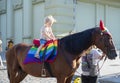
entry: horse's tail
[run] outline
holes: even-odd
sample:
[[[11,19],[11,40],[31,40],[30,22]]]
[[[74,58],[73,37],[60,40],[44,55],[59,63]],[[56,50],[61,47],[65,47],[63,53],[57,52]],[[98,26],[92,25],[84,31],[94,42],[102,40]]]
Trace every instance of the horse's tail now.
[[[16,45],[11,48],[7,50],[6,54],[6,58],[7,68],[8,77],[10,80],[10,73],[12,73],[16,66],[17,65],[19,65],[17,60],[16,51]]]
[[[10,74],[8,70],[7,72],[9,80],[10,78]]]

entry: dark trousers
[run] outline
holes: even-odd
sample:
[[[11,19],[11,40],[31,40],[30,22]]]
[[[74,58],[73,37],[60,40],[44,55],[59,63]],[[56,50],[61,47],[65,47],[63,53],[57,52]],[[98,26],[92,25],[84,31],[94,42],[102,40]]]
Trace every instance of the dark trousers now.
[[[97,76],[89,76],[81,75],[81,77],[82,83],[97,83]]]

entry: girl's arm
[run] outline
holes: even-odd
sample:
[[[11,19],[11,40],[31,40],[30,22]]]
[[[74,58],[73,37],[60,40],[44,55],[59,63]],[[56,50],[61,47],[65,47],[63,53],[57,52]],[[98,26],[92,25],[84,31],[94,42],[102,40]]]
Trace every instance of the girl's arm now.
[[[47,39],[52,39],[48,33],[46,32],[44,32],[44,36],[45,35]]]
[[[55,40],[56,39],[53,33],[51,33],[52,40],[53,38]]]
[[[52,31],[52,28],[50,28],[50,34],[49,34],[51,38],[51,39],[55,40],[56,39]]]

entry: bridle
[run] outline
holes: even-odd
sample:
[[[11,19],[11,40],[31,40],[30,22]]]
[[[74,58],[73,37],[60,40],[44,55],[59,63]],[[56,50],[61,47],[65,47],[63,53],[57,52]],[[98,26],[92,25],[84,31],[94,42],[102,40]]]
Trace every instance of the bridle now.
[[[103,32],[101,32],[103,36],[102,38],[103,44],[104,42],[104,47],[107,51],[107,53],[110,49],[110,51],[114,51],[115,49],[116,48],[109,49],[109,45],[105,44],[108,43],[104,41],[106,40],[104,35],[108,35],[111,36],[108,32],[107,34]]]
[[[103,42],[104,46],[104,49],[108,50],[107,51],[107,52],[111,50],[115,50],[115,48],[110,49],[109,47],[110,46],[106,44],[108,43],[104,40],[106,40],[105,35],[107,35],[111,36],[111,34],[109,32],[105,31],[100,31],[99,33],[101,37],[102,38],[94,39],[93,38],[92,45],[96,44],[94,43],[97,42]],[[96,30],[92,32],[92,36],[95,35],[96,31]]]

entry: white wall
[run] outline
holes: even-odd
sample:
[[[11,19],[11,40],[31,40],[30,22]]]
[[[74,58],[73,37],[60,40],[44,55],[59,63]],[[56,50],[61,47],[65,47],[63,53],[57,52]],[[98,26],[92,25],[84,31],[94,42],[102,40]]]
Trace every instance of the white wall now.
[[[2,14],[1,16],[0,14],[0,28],[1,32],[0,30],[1,34],[1,39],[3,43],[2,42],[3,51],[5,49],[6,45],[6,39],[5,39],[7,34],[6,33],[7,22],[6,21],[6,14]]]
[[[77,2],[76,11],[75,9],[76,13],[76,17],[75,15],[76,19],[76,21],[75,24],[76,22],[75,26],[77,31],[81,31],[86,29],[91,28],[95,26],[95,4],[86,3],[82,2]]]
[[[0,31],[1,35],[0,35],[2,39],[3,43],[3,49],[4,51],[7,43],[7,40],[12,39],[13,39],[14,43],[15,44],[22,43],[22,42],[30,44],[32,43],[32,39],[35,38],[39,38],[40,34],[40,27],[43,26],[44,16],[45,15],[44,10],[44,2],[45,4],[44,0],[4,0],[6,1],[2,0],[0,2]]]
[[[32,39],[31,41],[32,37],[32,27],[33,23],[32,16],[32,2],[29,0],[23,0],[23,21],[22,19],[23,24],[23,28],[22,33],[23,33],[22,36],[23,40],[22,41],[26,43],[31,43]]]
[[[113,40],[118,50],[119,48],[120,50],[120,39],[118,35],[119,35],[120,27],[120,7],[112,6],[108,6],[107,4],[95,3],[90,2],[92,3],[82,2],[78,1],[76,5],[76,17],[75,15],[76,20],[75,25],[76,31],[82,31],[89,28],[95,27],[95,25],[99,26],[99,23],[100,19],[104,21],[105,25],[109,30],[112,34],[113,38]]]
[[[107,12],[105,13],[107,13],[106,16],[106,25],[109,29],[113,37],[116,47],[120,49],[120,36],[119,38],[120,30],[120,8],[113,7],[109,6],[106,7]]]
[[[32,11],[33,15],[33,28],[32,26],[33,30],[32,28],[33,32],[33,38],[40,38],[40,28],[43,26],[44,22],[44,13],[45,15],[44,10],[44,3],[41,3],[33,5],[33,13]]]
[[[14,40],[15,44],[22,42],[28,43],[32,43],[32,39],[35,38],[39,38],[40,34],[40,29],[43,25],[43,21],[45,16],[51,14],[56,18],[57,21],[58,22],[53,25],[53,30],[56,35],[62,34],[63,33],[67,33],[74,29],[75,27],[76,32],[84,30],[90,28],[94,27],[95,25],[99,25],[99,20],[102,19],[105,23],[106,27],[110,30],[113,35],[113,38],[115,42],[115,44],[120,50],[120,40],[118,34],[119,36],[120,18],[120,8],[119,3],[115,3],[113,0],[114,3],[101,0],[77,0],[77,3],[74,3],[73,0],[1,0],[0,2],[0,29],[2,33],[2,38],[4,41],[4,45],[2,46],[6,47],[6,40],[10,39],[11,38]],[[4,12],[1,13],[1,10],[2,11]]]
[[[14,31],[13,29],[14,37],[14,42],[15,44],[23,42],[22,41],[22,36],[23,22],[22,13],[22,9],[20,9],[15,11],[14,12]]]

